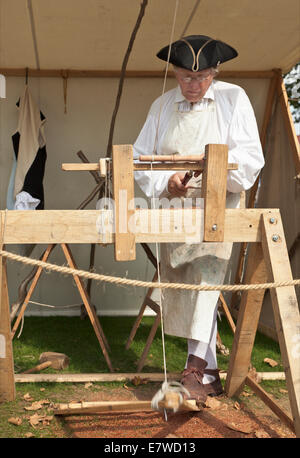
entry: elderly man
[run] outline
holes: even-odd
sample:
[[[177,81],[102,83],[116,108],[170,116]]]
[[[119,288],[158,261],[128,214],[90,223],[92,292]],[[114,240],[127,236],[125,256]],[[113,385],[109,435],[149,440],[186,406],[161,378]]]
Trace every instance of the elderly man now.
[[[249,189],[254,183],[264,163],[261,145],[254,113],[249,100],[244,90],[236,85],[214,80],[220,64],[236,57],[237,53],[235,49],[223,42],[201,35],[193,35],[181,39],[172,44],[169,55],[169,46],[164,47],[156,56],[173,64],[178,86],[159,97],[152,105],[144,125],[134,145],[135,158],[140,154],[162,154],[203,155],[206,144],[227,144],[229,149],[228,156],[229,162],[238,163],[238,170],[228,172],[226,206],[233,209],[239,206],[240,192]],[[217,367],[216,348],[217,322],[217,305],[219,292],[209,291],[194,292],[181,290],[164,290],[162,302],[163,307],[164,329],[167,334],[188,338],[188,355],[181,382],[188,390],[191,398],[204,403],[208,395],[215,396],[222,393],[222,387]],[[175,244],[161,244],[161,281],[202,284],[223,284],[233,244],[227,243]],[[188,197],[200,197],[201,185],[201,176],[195,176],[185,185],[183,181],[185,172],[140,171],[135,173],[135,179],[147,197],[161,197],[186,199]]]

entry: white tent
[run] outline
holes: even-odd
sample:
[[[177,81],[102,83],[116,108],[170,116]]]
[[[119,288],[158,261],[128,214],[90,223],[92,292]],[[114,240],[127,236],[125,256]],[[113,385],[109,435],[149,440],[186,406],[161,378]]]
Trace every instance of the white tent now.
[[[112,115],[115,104],[123,60],[142,5],[142,0],[0,0],[0,73],[6,76],[6,98],[0,102],[0,205],[4,210],[12,158],[11,137],[16,130],[17,120],[16,103],[22,92],[27,74],[30,90],[47,119],[45,130],[48,155],[44,184],[45,188],[45,209],[75,209],[94,188],[93,178],[86,172],[61,172],[61,163],[78,161],[77,152],[81,149],[91,162],[97,162],[106,152]],[[300,173],[299,147],[280,84],[280,75],[290,70],[300,59],[300,0],[199,0],[148,0],[145,10],[130,53],[120,106],[117,116],[113,140],[114,144],[133,144],[142,126],[151,103],[162,91],[164,64],[155,57],[157,50],[169,43],[173,21],[175,16],[174,40],[181,36],[200,33],[219,38],[235,47],[239,53],[238,58],[222,65],[220,78],[240,85],[245,88],[254,107],[266,154],[267,163],[263,175],[265,179],[260,205],[279,207],[288,226],[287,236],[288,248],[292,247],[299,231],[299,180],[293,178]],[[105,286],[93,285],[92,299],[100,314],[136,314],[146,291]],[[115,262],[111,246],[96,249],[95,268],[98,272],[151,280],[154,270],[142,249],[138,248],[136,261],[124,264]],[[71,280],[53,274],[41,276],[32,300],[51,305],[71,305],[81,302]],[[29,271],[25,267],[8,264],[11,303],[17,299],[17,286]],[[78,267],[88,270],[90,250],[87,246],[78,245],[72,248]],[[291,259],[294,278],[300,278],[299,247]],[[49,308],[30,305],[27,312],[49,313]],[[50,259],[57,264],[65,261],[58,249]],[[78,309],[57,309],[55,313],[78,313]],[[277,193],[268,194],[273,176]],[[36,247],[32,257],[39,257],[42,247]],[[174,86],[174,79],[169,77],[166,90]],[[234,281],[235,273],[233,269],[228,281]],[[86,208],[94,208],[94,201]]]

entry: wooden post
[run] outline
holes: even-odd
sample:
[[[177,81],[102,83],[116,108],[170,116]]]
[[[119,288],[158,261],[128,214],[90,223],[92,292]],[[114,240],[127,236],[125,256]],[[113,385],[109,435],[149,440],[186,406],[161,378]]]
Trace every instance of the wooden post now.
[[[225,218],[226,196],[227,171],[228,157],[228,145],[212,144],[206,146],[205,153],[205,166],[202,179],[202,197],[204,197],[204,241],[220,242],[224,240],[224,224]]]
[[[135,210],[133,205],[134,201],[134,185],[133,162],[133,152],[132,145],[114,145],[112,150],[113,168],[113,188],[115,207],[115,259],[118,261],[123,261],[134,260],[136,257],[135,238],[135,234],[130,231],[128,223],[130,219],[134,214]]]
[[[300,438],[300,329],[300,317],[297,299],[294,286],[274,288],[270,290],[275,321],[278,338],[286,377],[286,381],[289,395],[291,410],[293,416],[296,435]],[[269,281],[274,282],[293,280],[281,218],[279,215],[272,214],[263,216],[262,243],[268,271]]]
[[[13,354],[11,334],[10,321],[9,302],[7,282],[6,263],[4,259],[0,255],[0,402],[9,401],[13,401],[16,396],[15,390],[14,371]]]
[[[242,389],[248,374],[252,352],[264,295],[265,290],[250,290],[243,292],[234,337],[229,363],[228,372],[225,385],[225,391],[229,397],[239,394]],[[251,246],[248,260],[248,264],[245,276],[245,284],[260,283],[266,282],[266,268],[261,243],[256,243]]]

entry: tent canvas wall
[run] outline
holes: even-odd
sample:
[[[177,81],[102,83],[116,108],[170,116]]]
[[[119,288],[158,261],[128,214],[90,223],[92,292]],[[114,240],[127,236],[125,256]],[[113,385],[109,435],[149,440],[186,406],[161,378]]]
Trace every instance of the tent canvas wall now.
[[[27,67],[29,87],[36,101],[47,118],[45,129],[48,155],[44,182],[45,192],[45,209],[76,209],[94,187],[93,178],[87,173],[79,174],[61,171],[61,162],[77,162],[77,151],[82,150],[91,162],[97,162],[106,152],[110,123],[115,102],[123,58],[140,9],[140,0],[111,1],[107,0],[68,0],[47,2],[43,0],[1,0],[0,5],[0,72],[6,76],[6,99],[0,102],[0,208],[5,208],[8,183],[12,162],[12,137],[17,125],[16,103],[24,87]],[[220,38],[238,49],[240,57],[223,65],[220,78],[243,86],[253,105],[260,130],[263,129],[272,69],[280,68],[282,73],[287,72],[300,60],[299,17],[300,4],[295,0],[236,1],[180,0],[178,4],[174,37],[179,37],[188,24],[185,34],[201,33]],[[164,64],[155,57],[156,51],[169,42],[176,1],[149,0],[148,4],[131,52],[114,134],[114,144],[126,144],[134,142],[142,126],[152,101],[161,94],[164,70]],[[294,194],[295,208],[291,204],[282,217],[290,228],[290,217],[295,227],[287,236],[288,247],[292,246],[295,236],[297,217],[295,210],[299,197],[299,187],[293,178],[299,171],[299,144],[296,158],[285,124],[279,122],[283,134],[278,138],[278,123],[274,125],[277,111],[273,111],[272,126],[268,133],[274,140],[268,147],[269,161],[265,168],[265,186],[269,189],[269,165],[274,165],[272,143],[277,154],[284,158],[288,157],[289,169],[281,179],[289,183],[280,196],[264,194],[264,206],[285,207],[282,194],[291,202]],[[92,284],[92,300],[100,314],[136,314],[145,293],[142,289],[125,288]],[[96,271],[115,275],[152,280],[153,270],[142,249],[138,247],[136,262],[115,263],[112,247],[97,247],[95,266]],[[54,305],[71,305],[80,302],[76,289],[69,279],[54,274],[42,275],[32,300]],[[30,269],[23,266],[8,263],[10,301],[15,302],[18,293],[17,287]],[[78,266],[86,270],[89,265],[89,247],[79,245],[72,248]],[[292,262],[294,278],[299,278],[299,250]],[[36,310],[41,314],[54,313],[48,308],[30,305],[28,312]],[[61,264],[65,260],[58,249],[51,257],[51,261]],[[78,313],[78,308],[54,309],[56,313]],[[45,247],[38,246],[31,254],[37,258]],[[166,90],[174,86],[174,79],[169,77]],[[233,282],[234,268],[230,273],[229,280]],[[281,104],[275,104],[278,110],[282,110]],[[94,208],[94,201],[87,208]]]

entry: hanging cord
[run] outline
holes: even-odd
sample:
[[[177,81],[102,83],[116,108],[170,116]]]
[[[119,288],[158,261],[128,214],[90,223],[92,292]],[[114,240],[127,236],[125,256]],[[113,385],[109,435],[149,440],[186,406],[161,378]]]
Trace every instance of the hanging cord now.
[[[119,82],[119,86],[114,109],[111,121],[109,136],[107,148],[107,157],[110,157],[112,152],[113,137],[115,124],[116,119],[120,103],[126,71],[127,64],[129,59],[130,55],[136,36],[144,15],[147,6],[148,0],[143,0],[140,7],[140,11],[135,25],[131,35],[127,50],[124,57],[121,70],[121,74]]]
[[[162,290],[160,286],[161,282],[160,267],[160,257],[159,253],[158,242],[155,242],[155,246],[157,265],[157,278],[159,293],[159,306],[161,318],[161,327],[162,347],[163,355],[164,377],[164,381],[160,390],[156,393],[152,399],[151,406],[154,409],[159,410],[159,401],[165,399],[167,394],[171,392],[176,392],[177,396],[178,396],[176,404],[170,404],[163,409],[166,421],[168,420],[166,407],[176,412],[183,401],[183,393],[189,397],[189,393],[179,382],[175,386],[168,382],[167,374],[166,353],[165,344],[164,321],[162,303]],[[165,69],[164,78],[157,124],[154,145],[152,154],[154,155],[157,150],[158,136],[163,100],[163,96],[165,92],[168,71],[172,44],[174,39],[174,34],[178,8],[179,0],[176,0],[176,2],[173,19],[168,51],[167,62]],[[152,196],[151,203],[151,208],[155,209],[155,202],[154,187],[152,177],[153,173],[153,161],[151,161],[151,192]]]

